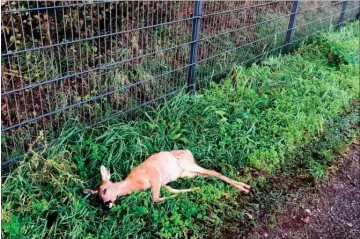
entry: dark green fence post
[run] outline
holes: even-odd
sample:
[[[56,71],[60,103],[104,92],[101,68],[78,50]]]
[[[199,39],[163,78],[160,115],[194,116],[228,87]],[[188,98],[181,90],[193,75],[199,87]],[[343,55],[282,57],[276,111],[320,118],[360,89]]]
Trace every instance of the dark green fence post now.
[[[338,22],[336,28],[339,29],[342,27],[344,21],[344,17],[347,7],[348,1],[343,1],[342,3],[342,7]]]
[[[198,50],[198,46],[200,35],[200,27],[202,11],[202,0],[197,0],[194,5],[194,9],[192,25],[192,37],[190,47],[190,56],[188,73],[187,86],[188,92],[191,92],[195,91],[195,73],[197,60]]]
[[[295,27],[296,23],[296,17],[298,13],[299,5],[299,0],[293,2],[291,15],[289,21],[287,33],[285,39],[284,49],[284,53],[287,53],[291,51],[293,38],[294,34]]]

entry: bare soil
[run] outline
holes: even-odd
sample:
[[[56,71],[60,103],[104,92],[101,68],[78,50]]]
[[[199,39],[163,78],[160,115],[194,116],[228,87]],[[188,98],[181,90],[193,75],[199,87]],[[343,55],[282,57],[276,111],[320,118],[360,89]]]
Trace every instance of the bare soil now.
[[[330,176],[328,181],[309,188],[300,190],[297,194],[298,198],[295,202],[287,205],[277,216],[277,228],[274,233],[262,232],[262,238],[275,239],[285,238],[290,239],[294,238],[298,239],[305,238],[328,239],[326,238],[341,239],[355,239],[360,238],[360,152],[360,145],[358,140],[348,147],[344,156],[340,158],[340,165],[337,171]]]

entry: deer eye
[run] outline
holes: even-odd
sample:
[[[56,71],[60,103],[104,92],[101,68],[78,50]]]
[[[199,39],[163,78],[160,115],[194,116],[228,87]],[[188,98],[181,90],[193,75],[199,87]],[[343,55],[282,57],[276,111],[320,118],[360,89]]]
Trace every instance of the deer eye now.
[[[105,195],[107,191],[107,189],[104,189],[103,191],[103,195]]]

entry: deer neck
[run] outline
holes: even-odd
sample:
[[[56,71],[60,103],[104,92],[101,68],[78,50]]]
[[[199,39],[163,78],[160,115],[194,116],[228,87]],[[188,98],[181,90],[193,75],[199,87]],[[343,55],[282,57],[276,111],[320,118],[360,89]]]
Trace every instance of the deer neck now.
[[[117,196],[122,196],[127,195],[133,192],[134,191],[131,187],[130,183],[126,180],[122,180],[124,181],[116,182],[115,181],[114,185],[119,193],[118,194]]]

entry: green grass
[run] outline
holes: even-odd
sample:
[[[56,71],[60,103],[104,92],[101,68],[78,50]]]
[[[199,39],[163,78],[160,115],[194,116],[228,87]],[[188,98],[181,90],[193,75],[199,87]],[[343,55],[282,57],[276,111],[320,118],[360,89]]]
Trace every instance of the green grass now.
[[[225,231],[245,235],[257,226],[256,220],[249,220],[245,213],[264,211],[269,218],[273,211],[266,210],[266,202],[272,202],[280,192],[267,184],[268,176],[282,170],[286,172],[298,167],[313,180],[325,179],[328,172],[328,165],[354,135],[354,127],[359,121],[356,112],[347,118],[343,115],[359,97],[359,63],[355,51],[359,39],[358,23],[353,23],[339,32],[327,33],[317,38],[313,44],[303,46],[293,54],[268,58],[260,64],[246,68],[238,67],[233,75],[219,84],[213,84],[207,89],[194,95],[180,94],[156,108],[147,108],[136,120],[125,123],[114,120],[90,130],[82,131],[80,125],[73,124],[65,128],[56,144],[48,147],[39,153],[34,153],[12,171],[2,185],[2,236],[9,238],[144,238],[161,237],[165,238],[188,237],[199,238],[220,237],[220,233]],[[95,197],[81,195],[81,189],[96,186],[100,181],[99,168],[101,163],[110,168],[114,180],[123,180],[130,170],[156,151],[189,148],[203,167],[215,169],[232,178],[250,183],[258,189],[262,203],[252,201],[249,197],[241,195],[231,186],[211,178],[183,179],[171,184],[174,188],[202,187],[200,191],[184,194],[160,204],[154,204],[151,200],[150,191],[137,192],[121,199],[121,204],[114,207],[105,215]],[[346,137],[339,137],[344,128],[351,130]],[[313,152],[327,160],[319,160],[313,157]],[[261,176],[254,177],[253,171],[261,172]]]

